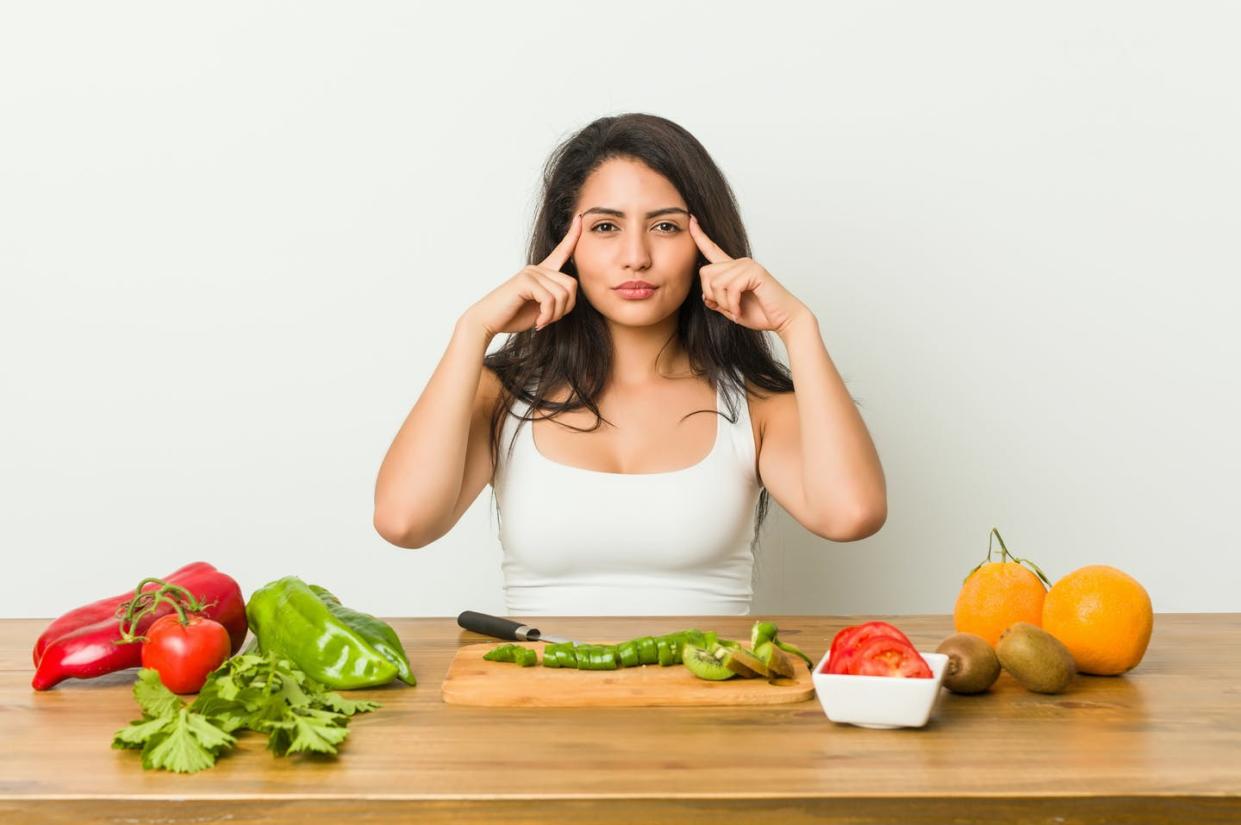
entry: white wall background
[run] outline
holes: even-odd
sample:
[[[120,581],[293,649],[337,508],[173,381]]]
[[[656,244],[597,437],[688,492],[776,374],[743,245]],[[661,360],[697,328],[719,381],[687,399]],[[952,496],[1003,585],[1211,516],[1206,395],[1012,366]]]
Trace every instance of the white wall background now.
[[[213,562],[250,590],[287,573],[328,585],[350,604],[384,616],[502,612],[498,544],[488,488],[449,536],[423,551],[392,548],[371,529],[373,482],[384,451],[439,360],[458,314],[522,265],[542,161],[556,142],[600,115],[642,110],[678,120],[706,145],[736,188],[757,259],[817,313],[829,351],[861,405],[888,474],[890,517],[879,535],[847,545],[817,540],[774,505],[764,536],[755,614],[949,613],[963,575],[984,556],[991,527],[1054,578],[1088,562],[1118,565],[1147,585],[1158,611],[1241,611],[1234,514],[1241,466],[1238,307],[1241,147],[1241,13],[1231,3],[797,3],[756,8],[753,3],[149,3],[7,3],[0,12],[0,541],[5,560],[2,616],[49,616],[198,559]]]

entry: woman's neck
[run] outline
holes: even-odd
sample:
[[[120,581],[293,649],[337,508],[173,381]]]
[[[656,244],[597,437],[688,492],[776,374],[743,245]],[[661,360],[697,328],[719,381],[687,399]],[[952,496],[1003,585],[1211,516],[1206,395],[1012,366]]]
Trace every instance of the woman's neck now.
[[[613,347],[613,357],[611,383],[624,386],[641,386],[672,379],[681,379],[691,377],[687,355],[677,339],[677,317],[673,315],[656,325],[641,327],[626,326],[609,322]]]

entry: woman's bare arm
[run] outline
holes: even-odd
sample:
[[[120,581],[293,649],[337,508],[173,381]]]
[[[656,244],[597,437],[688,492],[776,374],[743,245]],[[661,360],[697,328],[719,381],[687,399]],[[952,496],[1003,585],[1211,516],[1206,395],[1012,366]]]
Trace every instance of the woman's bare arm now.
[[[492,334],[468,313],[456,323],[448,347],[422,393],[399,430],[380,467],[375,488],[374,527],[385,540],[402,548],[424,547],[450,531],[491,477],[491,459],[488,431],[491,412],[499,392],[499,379],[482,365]]]
[[[527,265],[470,307],[456,323],[448,348],[386,454],[376,481],[374,527],[386,540],[403,548],[421,548],[449,532],[493,474],[489,436],[490,417],[500,393],[500,379],[482,366],[487,347],[498,332],[517,333],[557,322],[575,307],[577,280],[560,271],[573,251],[581,229],[581,214],[574,217],[564,238],[541,263]]]

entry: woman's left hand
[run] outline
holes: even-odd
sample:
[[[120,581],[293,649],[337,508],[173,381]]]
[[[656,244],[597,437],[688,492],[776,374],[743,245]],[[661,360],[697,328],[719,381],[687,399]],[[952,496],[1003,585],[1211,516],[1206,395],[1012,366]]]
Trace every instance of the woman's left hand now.
[[[719,312],[740,325],[760,331],[771,330],[782,333],[794,318],[807,311],[807,307],[790,293],[758,262],[748,257],[736,259],[729,256],[704,233],[695,216],[690,216],[690,230],[692,238],[710,263],[700,268],[703,298],[707,307]]]

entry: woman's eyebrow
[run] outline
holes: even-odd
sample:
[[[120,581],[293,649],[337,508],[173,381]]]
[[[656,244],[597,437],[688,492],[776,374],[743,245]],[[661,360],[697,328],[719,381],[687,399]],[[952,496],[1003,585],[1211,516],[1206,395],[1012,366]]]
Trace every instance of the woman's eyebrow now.
[[[595,213],[618,217],[622,218],[626,216],[623,211],[615,209],[597,206],[586,210],[582,213],[583,215]],[[646,213],[645,218],[649,219],[661,215],[678,213],[683,214],[688,216],[688,210],[678,207],[667,207],[655,210]]]

